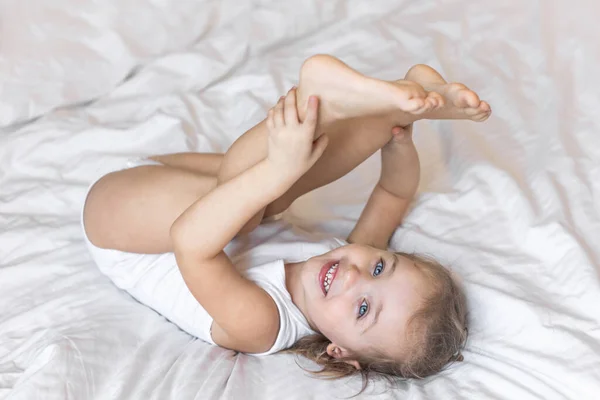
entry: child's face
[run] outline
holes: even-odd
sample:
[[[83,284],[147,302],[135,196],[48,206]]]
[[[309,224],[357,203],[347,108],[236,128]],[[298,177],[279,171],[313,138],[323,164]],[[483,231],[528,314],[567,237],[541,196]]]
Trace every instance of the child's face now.
[[[365,245],[351,244],[305,261],[299,278],[304,292],[299,306],[311,325],[324,335],[343,352],[366,352],[375,349],[395,358],[400,358],[405,347],[404,343],[406,323],[418,308],[428,287],[425,277],[411,259]],[[339,265],[330,269],[335,262]],[[330,277],[326,278],[329,270]]]

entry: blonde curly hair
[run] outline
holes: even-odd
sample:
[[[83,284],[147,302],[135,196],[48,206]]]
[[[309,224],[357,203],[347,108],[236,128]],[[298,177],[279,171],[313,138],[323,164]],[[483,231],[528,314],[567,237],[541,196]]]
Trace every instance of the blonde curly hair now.
[[[421,379],[441,371],[445,366],[454,361],[462,361],[461,351],[465,344],[468,334],[466,304],[464,293],[447,269],[430,256],[397,252],[396,254],[412,260],[428,279],[431,291],[425,296],[419,309],[412,315],[407,324],[407,339],[411,342],[410,351],[400,360],[395,360],[381,353],[357,354],[344,358],[335,358],[328,355],[327,347],[331,342],[321,333],[302,338],[286,351],[303,356],[322,366],[322,370],[310,372],[323,378],[334,379],[360,374],[363,380],[363,386],[361,392],[365,390],[373,374],[386,378],[390,381],[395,377]],[[357,360],[361,368],[357,369],[345,361]]]

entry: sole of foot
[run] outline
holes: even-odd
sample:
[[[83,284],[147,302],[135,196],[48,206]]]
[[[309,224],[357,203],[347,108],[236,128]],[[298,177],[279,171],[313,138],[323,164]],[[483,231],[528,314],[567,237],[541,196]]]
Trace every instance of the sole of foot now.
[[[305,110],[309,95],[314,95],[320,98],[320,117],[322,123],[326,123],[346,119],[368,116],[404,113],[411,115],[422,115],[435,110],[443,106],[443,94],[428,92],[417,82],[409,80],[390,82],[367,77],[354,70],[336,58],[328,55],[317,55],[311,57],[304,62],[300,72],[300,81],[297,91],[297,102],[301,120]]]

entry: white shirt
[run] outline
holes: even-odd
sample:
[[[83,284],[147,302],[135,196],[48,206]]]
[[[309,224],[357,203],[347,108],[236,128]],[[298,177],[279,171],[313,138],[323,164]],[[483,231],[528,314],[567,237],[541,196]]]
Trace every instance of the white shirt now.
[[[291,297],[285,285],[285,264],[304,261],[311,257],[323,254],[348,243],[336,238],[326,237],[309,233],[282,220],[273,219],[265,221],[251,233],[233,241],[224,249],[242,275],[253,281],[262,288],[272,297],[278,308],[280,321],[280,328],[276,341],[270,350],[257,355],[267,355],[291,347],[299,338],[315,333],[309,326],[305,317],[292,301]]]
[[[290,347],[300,338],[314,333],[300,310],[294,305],[285,284],[285,263],[299,262],[315,256],[323,254],[348,243],[339,239],[309,233],[281,219],[272,218],[264,221],[252,232],[234,239],[224,250],[241,274],[265,290],[273,299],[279,311],[280,329],[274,345],[267,351],[256,355],[267,355]],[[193,296],[185,284],[178,267],[173,253],[155,254],[138,254],[98,248],[89,242],[86,236],[86,241],[98,268],[119,287],[127,291],[137,300],[153,309],[188,333],[214,345],[211,335],[212,318]]]

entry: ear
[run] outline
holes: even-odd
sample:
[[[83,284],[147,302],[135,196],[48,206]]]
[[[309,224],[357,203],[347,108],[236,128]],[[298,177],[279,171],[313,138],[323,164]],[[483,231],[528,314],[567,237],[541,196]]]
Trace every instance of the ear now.
[[[337,359],[347,357],[351,354],[347,350],[334,344],[335,343],[330,343],[327,347],[327,354],[332,357]],[[362,369],[361,368],[359,362],[356,360],[345,360],[344,362],[353,366],[358,370]]]

